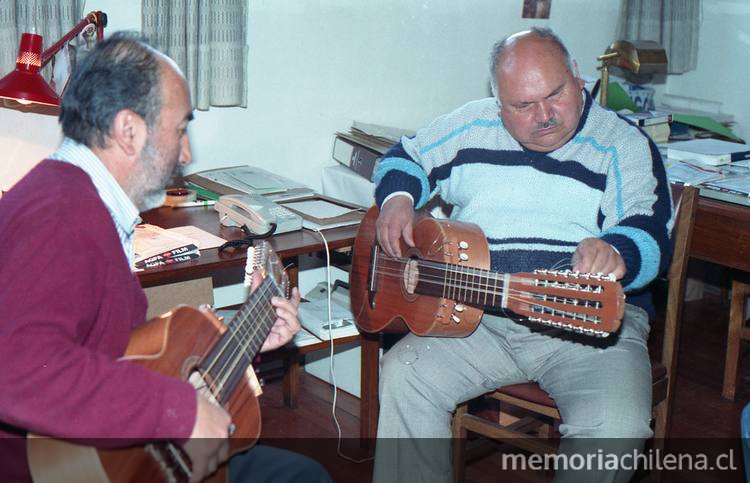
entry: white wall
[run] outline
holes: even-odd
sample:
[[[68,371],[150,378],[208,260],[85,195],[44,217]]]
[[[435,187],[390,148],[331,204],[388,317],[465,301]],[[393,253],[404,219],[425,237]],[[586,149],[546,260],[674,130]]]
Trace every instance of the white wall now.
[[[722,103],[721,112],[733,115],[737,123],[734,129],[735,133],[746,141],[750,143],[750,97],[747,92],[750,81],[750,3],[746,0],[703,0],[702,5],[702,17],[697,69],[681,75],[668,75],[665,91],[670,94],[706,99]]]
[[[465,3],[452,0],[379,0],[367,3],[354,0],[250,0],[249,5],[249,83],[248,108],[214,108],[197,114],[190,130],[195,162],[188,171],[238,164],[252,164],[278,172],[319,189],[321,167],[333,164],[329,155],[334,131],[348,129],[353,120],[413,129],[471,99],[489,95],[487,61],[491,44],[502,36],[533,25],[550,26],[564,39],[584,74],[597,76],[595,59],[613,39],[620,0],[556,0],[549,20],[520,19],[522,0],[474,0]],[[725,101],[725,111],[747,116],[747,100],[742,98],[747,63],[747,8],[742,0],[706,0],[699,71],[667,81],[667,92],[701,92]],[[60,140],[55,118],[0,109],[0,188],[7,189],[44,154],[53,150]],[[109,14],[108,32],[121,29],[141,29],[140,1],[87,0],[86,11],[101,9]],[[733,52],[725,48],[740,38],[744,43]],[[740,10],[744,13],[736,19],[730,12]]]

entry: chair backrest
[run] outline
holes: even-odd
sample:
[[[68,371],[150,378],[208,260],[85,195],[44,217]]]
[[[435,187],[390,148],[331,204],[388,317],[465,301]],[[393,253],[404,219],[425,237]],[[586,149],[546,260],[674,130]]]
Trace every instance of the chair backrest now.
[[[692,237],[695,214],[698,202],[698,189],[691,186],[672,186],[672,193],[676,214],[676,220],[673,228],[672,237],[674,248],[671,264],[668,273],[668,287],[661,359],[662,363],[666,369],[669,380],[667,392],[666,404],[671,407],[671,402],[676,374],[677,353],[679,345],[679,329],[682,313],[690,246]],[[667,432],[669,427],[669,415],[671,411],[664,411],[667,420],[662,422]]]

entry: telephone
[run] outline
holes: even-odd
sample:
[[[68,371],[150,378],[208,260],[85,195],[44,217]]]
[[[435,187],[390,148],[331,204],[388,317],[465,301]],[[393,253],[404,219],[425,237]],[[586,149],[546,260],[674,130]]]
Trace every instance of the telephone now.
[[[298,230],[302,229],[302,218],[288,209],[278,205],[258,194],[234,194],[220,196],[214,205],[214,209],[219,213],[220,223],[225,226],[247,226],[250,231],[256,234],[262,234],[269,231],[272,223],[277,223],[275,234]]]

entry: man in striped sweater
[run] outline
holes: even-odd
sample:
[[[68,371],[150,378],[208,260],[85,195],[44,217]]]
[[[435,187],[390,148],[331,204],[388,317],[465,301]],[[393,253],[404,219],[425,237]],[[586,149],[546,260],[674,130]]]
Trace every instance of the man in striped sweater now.
[[[651,377],[647,346],[651,302],[645,288],[670,263],[672,210],[668,184],[658,149],[643,132],[593,101],[560,39],[549,30],[536,28],[510,36],[494,46],[491,61],[493,97],[471,102],[439,118],[410,138],[404,138],[385,155],[376,172],[376,200],[382,209],[376,225],[379,243],[388,254],[400,256],[399,239],[413,246],[413,213],[436,194],[454,207],[450,217],[477,224],[488,238],[492,270],[505,273],[547,268],[567,268],[583,272],[614,274],[629,296],[621,331],[602,341],[520,323],[487,313],[475,332],[464,338],[419,337],[409,334],[383,356],[375,481],[450,481],[451,475],[449,439],[451,414],[457,404],[504,385],[535,380],[556,402],[562,415],[560,454],[567,455],[596,453],[625,455],[640,451],[646,438],[651,437]],[[556,481],[626,481],[632,472],[622,468],[596,471],[596,463],[591,471],[557,471]]]

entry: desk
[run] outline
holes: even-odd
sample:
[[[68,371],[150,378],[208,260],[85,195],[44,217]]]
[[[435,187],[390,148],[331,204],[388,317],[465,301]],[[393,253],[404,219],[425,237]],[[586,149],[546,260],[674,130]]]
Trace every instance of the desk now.
[[[748,275],[750,271],[750,207],[733,203],[701,197],[698,203],[690,252],[690,256],[745,273],[733,272],[732,295],[722,391],[722,397],[733,401],[735,393],[738,369],[741,356],[741,341],[750,339],[750,332],[744,327],[747,299],[749,294]]]
[[[143,288],[211,276],[216,287],[243,281],[246,258],[244,249],[220,253],[216,249],[202,250],[199,258],[178,264],[151,268],[138,273],[139,280]],[[228,240],[243,238],[244,234],[239,228],[220,226],[216,212],[210,207],[175,208],[163,207],[142,213],[143,222],[166,228],[192,225]],[[377,388],[379,339],[371,336],[360,336],[362,362],[361,366],[360,437],[374,437],[374,430],[377,419]],[[269,241],[274,250],[285,265],[293,286],[298,284],[297,256],[323,251],[325,247],[320,237],[307,229],[273,236]],[[325,341],[301,349],[286,361],[287,367],[284,382],[284,395],[286,403],[292,407],[296,404],[297,385],[299,370],[299,359],[302,354],[318,348],[328,348],[329,341]],[[351,247],[354,241],[358,224],[324,231],[330,250]],[[357,337],[343,341],[351,342]]]
[[[143,287],[148,287],[209,276],[213,277],[216,287],[242,281],[246,257],[244,249],[219,253],[218,249],[202,250],[199,258],[177,264],[151,268],[139,273],[139,279]],[[219,224],[217,212],[210,207],[174,208],[162,207],[141,214],[144,222],[165,228],[192,225],[228,240],[240,239],[244,237],[242,230],[236,227],[226,227]],[[295,263],[289,274],[292,285],[297,285],[296,258],[300,255],[323,251],[325,247],[319,235],[307,229],[273,236],[269,240],[270,244],[284,264]],[[352,247],[357,228],[355,225],[324,231],[330,250]],[[226,279],[227,272],[236,277]]]
[[[741,271],[750,272],[750,207],[743,206],[738,204],[700,197],[696,214],[693,236],[689,256]]]

